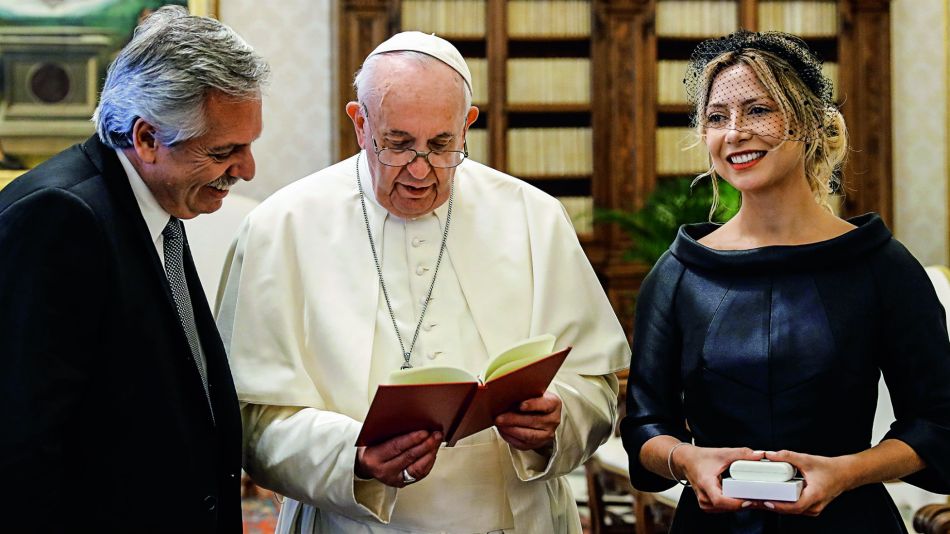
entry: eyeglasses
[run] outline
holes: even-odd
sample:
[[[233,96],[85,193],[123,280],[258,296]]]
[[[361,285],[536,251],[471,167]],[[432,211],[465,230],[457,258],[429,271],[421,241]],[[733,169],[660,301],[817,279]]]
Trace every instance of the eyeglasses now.
[[[381,164],[392,167],[404,167],[414,162],[416,158],[423,157],[431,167],[443,169],[456,167],[461,164],[468,155],[467,142],[463,143],[463,151],[447,150],[431,150],[427,152],[420,152],[410,148],[404,149],[379,148],[375,139],[373,137],[374,151]]]

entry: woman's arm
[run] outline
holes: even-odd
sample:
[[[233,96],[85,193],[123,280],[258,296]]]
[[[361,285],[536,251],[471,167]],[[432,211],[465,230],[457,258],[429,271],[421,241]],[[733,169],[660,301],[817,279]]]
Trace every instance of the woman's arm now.
[[[669,479],[678,480],[686,479],[694,490],[700,507],[704,512],[730,512],[751,506],[753,502],[723,496],[720,476],[735,460],[761,460],[764,456],[763,451],[754,451],[749,448],[716,448],[700,447],[690,444],[678,445],[685,442],[671,436],[663,435],[652,438],[645,443],[640,452],[640,462],[647,469],[656,474]]]
[[[790,503],[762,501],[761,506],[780,513],[816,516],[833,500],[843,492],[869,484],[901,478],[924,469],[926,465],[917,453],[907,444],[897,439],[886,439],[874,447],[858,453],[836,457],[827,457],[803,454],[790,451],[767,452],[766,458],[773,461],[786,461],[798,468],[805,480],[805,487],[798,501]]]

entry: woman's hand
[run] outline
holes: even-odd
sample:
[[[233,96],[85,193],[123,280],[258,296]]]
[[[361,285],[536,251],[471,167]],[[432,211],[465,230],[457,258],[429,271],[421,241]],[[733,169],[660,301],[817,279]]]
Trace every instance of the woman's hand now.
[[[818,516],[828,504],[845,491],[852,488],[849,474],[853,471],[849,466],[852,456],[828,457],[804,454],[785,450],[776,452],[766,452],[767,460],[787,462],[796,467],[805,480],[805,486],[797,502],[760,501],[761,506],[778,513],[812,516]]]
[[[732,512],[751,506],[753,502],[723,496],[721,480],[721,476],[735,460],[747,460],[758,461],[764,457],[764,453],[747,448],[709,448],[690,445],[677,448],[671,458],[671,463],[675,476],[685,476],[692,486],[697,498],[698,504],[703,511],[711,513]]]

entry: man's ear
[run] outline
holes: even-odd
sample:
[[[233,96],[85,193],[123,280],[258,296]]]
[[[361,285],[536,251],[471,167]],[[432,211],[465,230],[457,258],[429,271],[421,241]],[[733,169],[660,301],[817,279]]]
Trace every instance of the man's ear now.
[[[156,159],[156,154],[159,147],[159,143],[155,135],[156,131],[155,127],[141,118],[137,118],[132,129],[132,137],[133,147],[139,159],[145,163],[154,163]]]
[[[466,123],[465,128],[468,129],[471,125],[478,118],[479,114],[479,109],[475,106],[471,106],[466,114]]]
[[[352,101],[347,103],[345,110],[347,114],[353,123],[359,146],[364,149],[366,148],[365,143],[365,132],[364,128],[366,124],[366,117],[362,111],[362,107],[359,102]]]

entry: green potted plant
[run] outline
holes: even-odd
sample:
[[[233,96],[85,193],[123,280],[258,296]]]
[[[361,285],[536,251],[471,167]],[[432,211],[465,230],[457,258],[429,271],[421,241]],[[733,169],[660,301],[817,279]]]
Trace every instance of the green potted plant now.
[[[631,244],[624,254],[625,260],[645,262],[651,267],[669,247],[682,224],[710,221],[720,223],[729,220],[738,210],[740,199],[738,191],[722,180],[718,180],[719,204],[710,217],[710,210],[713,200],[713,187],[708,178],[696,181],[692,176],[661,180],[640,209],[633,211],[615,209],[595,211],[594,218],[596,222],[615,223],[631,238]]]

